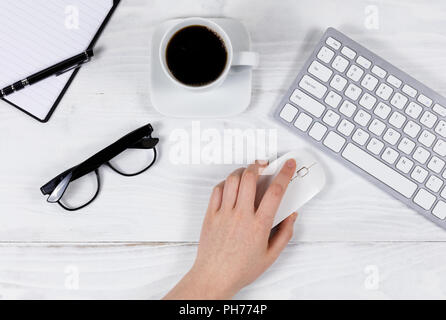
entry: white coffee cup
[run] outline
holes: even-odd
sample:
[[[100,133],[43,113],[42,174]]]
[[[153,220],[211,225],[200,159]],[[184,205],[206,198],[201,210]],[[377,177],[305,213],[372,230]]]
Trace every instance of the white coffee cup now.
[[[235,66],[239,66],[256,67],[259,62],[259,57],[258,53],[248,51],[234,52],[232,44],[230,39],[226,32],[217,24],[209,19],[199,18],[186,18],[172,26],[167,30],[162,38],[159,53],[159,57],[163,71],[170,81],[183,88],[194,91],[207,91],[218,87],[224,82],[231,68]],[[212,82],[201,86],[191,86],[183,83],[176,79],[169,69],[167,62],[167,58],[166,53],[168,45],[173,36],[179,31],[190,26],[203,26],[211,30],[217,34],[223,42],[227,52],[227,61],[224,69],[220,76]]]

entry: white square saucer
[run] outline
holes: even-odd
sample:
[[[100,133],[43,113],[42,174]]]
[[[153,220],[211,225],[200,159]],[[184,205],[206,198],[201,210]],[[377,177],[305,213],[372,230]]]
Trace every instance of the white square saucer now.
[[[161,39],[168,27],[180,21],[178,19],[167,21],[158,26],[154,32],[152,39],[150,89],[151,99],[155,109],[164,115],[174,117],[199,117],[203,118],[233,116],[240,113],[247,109],[251,101],[252,85],[252,67],[232,67],[225,81],[221,86],[206,92],[194,92],[181,87],[171,82],[162,69],[159,57],[159,48],[161,44]],[[234,19],[220,18],[210,18],[209,20],[213,21],[223,28],[230,38],[233,46],[234,52],[251,51],[251,42],[249,33],[242,23]]]

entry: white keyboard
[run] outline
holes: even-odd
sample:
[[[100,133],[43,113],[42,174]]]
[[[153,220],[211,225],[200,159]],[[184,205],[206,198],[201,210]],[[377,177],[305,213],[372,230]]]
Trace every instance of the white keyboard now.
[[[282,101],[275,115],[278,120],[300,135],[305,137],[361,174],[427,218],[446,229],[446,99],[333,28],[329,28]]]

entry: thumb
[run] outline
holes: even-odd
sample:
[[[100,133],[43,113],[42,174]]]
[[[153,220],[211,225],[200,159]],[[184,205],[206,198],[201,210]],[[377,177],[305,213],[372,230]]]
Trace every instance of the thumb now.
[[[268,251],[273,263],[277,259],[280,254],[284,249],[292,238],[294,230],[294,224],[297,218],[297,213],[295,212],[284,220],[279,224],[277,232],[272,236],[269,242],[269,247]]]

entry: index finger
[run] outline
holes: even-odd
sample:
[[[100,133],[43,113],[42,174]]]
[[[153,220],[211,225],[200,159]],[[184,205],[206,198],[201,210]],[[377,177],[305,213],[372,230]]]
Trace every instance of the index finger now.
[[[295,172],[296,168],[296,161],[293,159],[286,161],[286,162],[265,193],[261,201],[257,211],[257,214],[260,218],[265,219],[265,223],[272,226],[273,221],[282,199],[285,192]]]
[[[256,161],[255,163],[250,165],[244,172],[241,179],[238,198],[237,199],[237,207],[247,209],[254,208],[254,204],[256,195],[257,184],[259,173],[266,165],[264,162]]]

